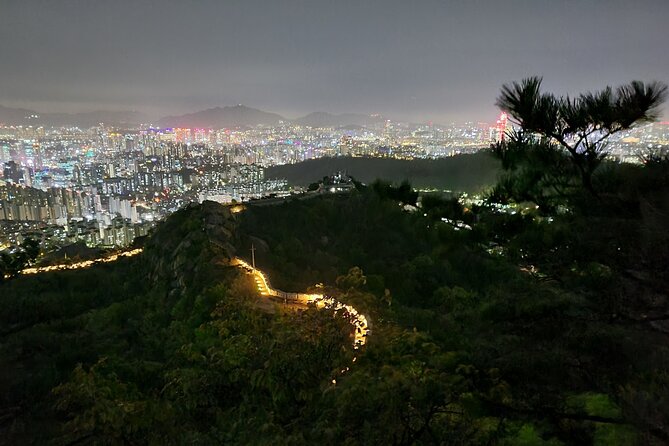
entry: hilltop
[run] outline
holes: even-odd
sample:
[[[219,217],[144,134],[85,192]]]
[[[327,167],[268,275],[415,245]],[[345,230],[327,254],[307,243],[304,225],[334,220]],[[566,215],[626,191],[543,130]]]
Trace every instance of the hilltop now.
[[[164,117],[158,121],[158,125],[162,127],[212,128],[229,128],[259,125],[275,125],[286,119],[277,114],[264,111],[242,105],[218,107],[182,115]]]
[[[83,269],[50,272],[16,278],[0,285],[2,303],[0,315],[0,444],[148,443],[181,444],[195,441],[203,443],[247,443],[249,438],[273,438],[273,433],[258,434],[261,424],[273,424],[280,429],[301,414],[295,400],[305,403],[320,394],[321,385],[332,380],[332,371],[345,367],[351,362],[353,328],[341,313],[304,307],[301,311],[267,311],[267,304],[255,305],[259,297],[250,275],[230,263],[235,251],[237,221],[225,206],[211,202],[186,207],[162,222],[148,239],[141,255]],[[296,371],[286,378],[284,372],[290,369]]]
[[[103,110],[70,114],[66,113],[42,113],[34,110],[19,108],[4,107],[0,104],[0,124],[9,125],[22,125],[63,127],[74,126],[85,128],[96,126],[103,122],[105,125],[124,126],[134,126],[148,121],[148,117],[142,113],[135,111],[105,111]]]
[[[457,155],[449,158],[404,160],[385,158],[339,157],[314,159],[295,164],[269,167],[266,171],[266,176],[272,178],[286,178],[290,184],[306,186],[336,172],[345,172],[364,183],[372,183],[376,178],[398,183],[406,179],[416,188],[430,188],[469,192],[477,192],[494,185],[502,167],[497,159],[483,152],[472,155]]]
[[[329,127],[343,127],[347,126],[368,127],[383,122],[384,118],[378,115],[368,115],[352,113],[334,114],[323,112],[313,112],[303,117],[293,120],[293,123],[316,128]]]

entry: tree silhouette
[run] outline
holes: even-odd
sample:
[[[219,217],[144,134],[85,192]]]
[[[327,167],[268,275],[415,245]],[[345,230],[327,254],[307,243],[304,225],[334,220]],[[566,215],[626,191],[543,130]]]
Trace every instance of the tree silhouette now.
[[[567,152],[581,179],[583,187],[594,194],[592,175],[604,158],[608,155],[607,140],[612,134],[628,129],[638,123],[654,121],[659,115],[659,107],[665,99],[667,86],[658,82],[645,83],[640,81],[633,81],[628,84],[613,88],[609,86],[600,91],[583,93],[577,97],[561,96],[541,92],[542,77],[530,77],[518,82],[504,85],[496,103],[502,110],[507,112],[511,117],[525,132],[537,134],[546,139],[555,147]]]
[[[38,256],[40,251],[39,242],[28,237],[23,241],[19,247],[14,253],[4,252],[0,252],[0,283],[7,279],[15,277],[25,268],[30,264],[35,261]]]

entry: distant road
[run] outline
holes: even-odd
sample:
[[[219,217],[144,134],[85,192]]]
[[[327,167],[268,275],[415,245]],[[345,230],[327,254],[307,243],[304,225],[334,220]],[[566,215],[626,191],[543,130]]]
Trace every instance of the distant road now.
[[[143,248],[134,249],[90,260],[68,264],[62,264],[39,267],[33,267],[27,268],[21,271],[21,274],[36,274],[53,271],[81,269],[88,268],[96,264],[113,262],[123,257],[132,257],[142,252]]]

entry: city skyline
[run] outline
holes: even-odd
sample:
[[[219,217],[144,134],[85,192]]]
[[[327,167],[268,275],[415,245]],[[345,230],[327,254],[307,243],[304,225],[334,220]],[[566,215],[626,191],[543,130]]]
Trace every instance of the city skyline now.
[[[634,79],[668,82],[669,62],[655,50],[668,37],[665,25],[669,16],[669,7],[661,0],[634,2],[585,0],[561,2],[528,1],[422,2],[417,6],[394,1],[332,2],[228,2],[224,5],[206,1],[185,4],[169,1],[115,2],[112,6],[99,2],[49,2],[4,0],[0,17],[0,58],[2,62],[0,104],[46,112],[83,112],[95,110],[135,110],[149,114],[152,118],[238,104],[242,104],[294,118],[313,112],[380,114],[398,120],[439,123],[490,120],[498,114],[493,100],[502,83],[529,75],[543,75],[547,89],[571,94],[601,88],[602,84],[618,85]]]

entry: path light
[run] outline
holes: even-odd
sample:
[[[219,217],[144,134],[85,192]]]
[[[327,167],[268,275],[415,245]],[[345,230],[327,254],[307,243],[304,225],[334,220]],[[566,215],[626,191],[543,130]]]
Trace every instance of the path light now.
[[[99,258],[94,260],[88,260],[71,264],[67,264],[53,265],[41,267],[35,267],[27,268],[21,271],[21,274],[35,274],[53,271],[79,269],[88,268],[97,263],[106,263],[115,261],[122,257],[132,257],[142,252],[143,248],[137,248],[132,250],[126,251],[108,256]]]
[[[358,312],[352,305],[343,304],[331,297],[327,297],[322,294],[289,293],[271,288],[270,284],[264,273],[253,267],[243,260],[239,258],[234,258],[231,263],[244,269],[251,274],[253,274],[259,291],[261,295],[266,296],[279,297],[284,299],[285,304],[288,299],[302,303],[306,305],[313,304],[318,308],[333,308],[335,313],[341,310],[346,310],[353,318],[352,324],[354,328],[354,341],[353,345],[355,350],[366,344],[366,339],[369,330],[366,317]],[[324,285],[320,284],[319,288],[320,288]]]

